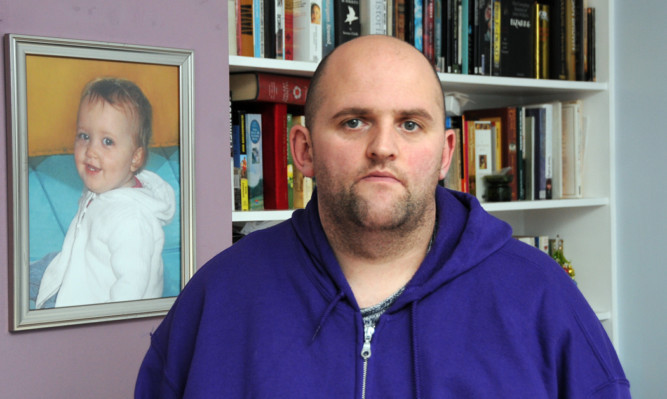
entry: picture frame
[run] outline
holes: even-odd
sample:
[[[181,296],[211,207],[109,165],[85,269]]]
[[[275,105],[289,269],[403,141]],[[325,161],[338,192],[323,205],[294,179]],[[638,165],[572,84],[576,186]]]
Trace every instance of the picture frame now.
[[[194,55],[192,50],[12,34],[5,36],[8,154],[8,221],[10,232],[9,258],[10,332],[158,316],[166,314],[183,287],[195,272],[194,133]],[[163,244],[141,246],[139,252],[152,251],[151,276],[161,274],[163,294],[147,294],[141,289],[123,291],[123,287],[134,285],[144,287],[144,271],[149,269],[148,263],[123,262],[120,267],[130,270],[121,284],[114,262],[121,251],[131,246],[116,245],[102,255],[88,248],[82,261],[62,261],[68,253],[79,254],[77,241],[66,240],[75,216],[93,218],[93,203],[98,209],[133,208],[112,202],[82,181],[85,176],[75,161],[75,139],[95,143],[95,136],[79,133],[79,114],[84,112],[82,90],[90,82],[97,79],[120,79],[134,83],[141,90],[152,107],[152,138],[146,152],[148,156],[144,169],[158,176],[173,189],[172,219],[162,220]],[[44,274],[50,267],[48,282],[60,282],[58,291],[44,305],[36,306]],[[113,272],[106,280],[90,276],[89,250],[96,254],[97,270],[111,265]],[[122,223],[111,220],[85,230],[84,237],[111,230]],[[129,121],[134,121],[134,107],[115,104],[114,108]],[[154,186],[142,184],[135,178],[140,189],[120,188],[131,195]],[[87,205],[79,202],[83,192],[97,195]],[[69,281],[78,263],[79,277]],[[144,230],[138,229],[137,236],[129,237],[136,243]],[[104,102],[99,112],[111,112]],[[80,302],[64,300],[71,297],[78,298]],[[155,238],[141,242],[160,242]],[[161,260],[162,268],[153,266]],[[157,286],[152,276],[151,287]]]

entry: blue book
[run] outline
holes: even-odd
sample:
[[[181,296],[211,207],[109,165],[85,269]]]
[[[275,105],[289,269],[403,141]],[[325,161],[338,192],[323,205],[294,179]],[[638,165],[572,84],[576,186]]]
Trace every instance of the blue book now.
[[[247,168],[249,210],[264,210],[263,178],[262,149],[262,115],[258,113],[249,113],[245,114],[246,134]]]
[[[419,51],[423,52],[424,48],[423,43],[423,0],[414,0],[413,6],[414,12],[413,11],[414,29],[414,47]]]

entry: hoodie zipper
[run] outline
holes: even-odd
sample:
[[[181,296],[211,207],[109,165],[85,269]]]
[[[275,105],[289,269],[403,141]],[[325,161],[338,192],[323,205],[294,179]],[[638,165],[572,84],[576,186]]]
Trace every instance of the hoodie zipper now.
[[[363,365],[362,388],[362,399],[366,399],[366,386],[367,380],[368,362],[371,355],[371,340],[376,329],[371,325],[364,325],[364,340],[361,353],[361,356],[363,360]]]

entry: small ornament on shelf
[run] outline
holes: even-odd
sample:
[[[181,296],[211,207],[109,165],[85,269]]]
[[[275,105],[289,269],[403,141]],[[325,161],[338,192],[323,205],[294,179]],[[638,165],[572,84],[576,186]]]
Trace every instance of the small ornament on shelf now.
[[[553,259],[557,261],[568,275],[574,280],[575,276],[575,272],[573,267],[571,263],[564,255],[563,245],[563,240],[557,235],[555,239],[549,240],[551,241],[550,250],[551,248],[550,254]]]

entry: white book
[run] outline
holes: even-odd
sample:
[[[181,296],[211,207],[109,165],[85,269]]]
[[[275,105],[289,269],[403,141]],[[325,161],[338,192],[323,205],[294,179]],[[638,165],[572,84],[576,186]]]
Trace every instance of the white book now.
[[[274,7],[275,14],[274,25],[275,39],[276,59],[284,59],[285,26],[285,0],[271,0],[275,2],[275,9]]]
[[[302,0],[293,0],[293,34],[294,60],[313,62],[318,63],[322,58],[322,48],[323,40],[321,15],[322,17],[322,7],[321,0],[312,0],[308,1]]]
[[[562,175],[563,179],[562,190],[562,198],[582,198],[583,141],[581,107],[581,101],[565,102],[562,107]]]
[[[360,3],[360,17],[361,35],[367,35],[378,34],[383,35],[387,34],[387,4],[386,0],[362,0]]]
[[[236,7],[236,0],[228,0],[228,37],[229,55],[238,55],[237,44],[237,40]]]
[[[552,199],[558,199],[562,198],[562,104],[560,101],[552,102],[553,108],[552,133]]]
[[[494,157],[493,157],[495,146],[493,138],[495,133],[492,124],[488,121],[475,121],[474,126],[475,152],[475,184],[476,196],[480,202],[484,201],[486,189],[483,177],[493,173]]]

